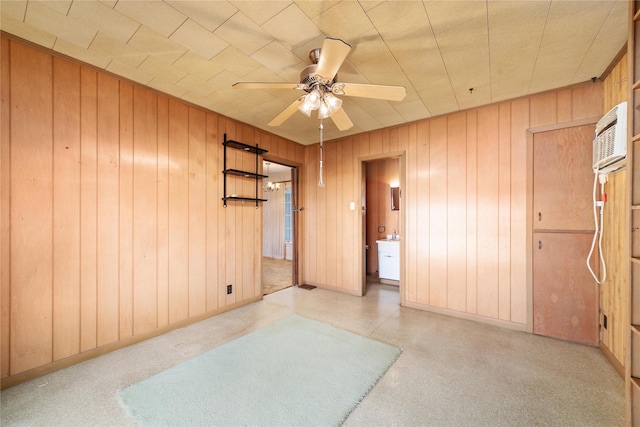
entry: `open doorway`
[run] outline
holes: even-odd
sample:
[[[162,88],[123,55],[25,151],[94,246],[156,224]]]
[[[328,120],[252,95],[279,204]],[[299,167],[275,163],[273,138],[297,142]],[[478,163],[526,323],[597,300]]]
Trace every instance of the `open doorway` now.
[[[292,286],[294,282],[294,260],[295,256],[294,227],[294,186],[295,168],[264,159],[263,164],[263,175],[267,176],[263,181],[263,198],[267,200],[263,205],[263,230],[262,275],[263,295],[267,295]]]
[[[379,283],[389,285],[391,289],[399,290],[401,265],[400,252],[401,235],[400,188],[401,167],[400,156],[394,156],[385,158],[377,158],[363,162],[364,172],[362,178],[366,201],[365,217],[363,223],[363,230],[365,246],[364,262],[365,274],[365,284]]]

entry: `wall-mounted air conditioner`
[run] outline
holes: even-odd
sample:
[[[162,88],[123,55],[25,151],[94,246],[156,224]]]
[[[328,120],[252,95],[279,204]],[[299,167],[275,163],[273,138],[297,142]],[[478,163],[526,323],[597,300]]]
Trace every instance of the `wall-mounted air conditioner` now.
[[[600,119],[596,125],[595,138],[593,142],[593,167],[594,171],[602,173],[607,173],[621,168],[625,165],[627,132],[626,130],[627,118],[627,101],[617,105],[613,108]]]

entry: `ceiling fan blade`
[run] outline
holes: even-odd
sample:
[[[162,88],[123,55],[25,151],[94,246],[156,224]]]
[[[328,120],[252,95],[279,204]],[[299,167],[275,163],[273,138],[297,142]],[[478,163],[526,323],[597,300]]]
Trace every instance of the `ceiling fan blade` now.
[[[304,95],[296,100],[287,107],[270,122],[267,124],[270,126],[279,126],[296,112],[299,106],[304,100]]]
[[[347,96],[351,96],[396,101],[400,101],[404,99],[406,95],[406,91],[405,87],[401,86],[374,85],[368,84],[342,83],[336,83],[334,86],[337,94],[343,94]],[[340,93],[340,86],[341,88],[343,93]]]
[[[288,83],[266,82],[239,82],[232,85],[233,89],[295,89],[301,85],[297,83]]]
[[[342,131],[350,129],[354,125],[342,107],[336,111],[330,116],[333,121],[339,130]]]
[[[316,74],[327,80],[327,83],[331,82],[334,78],[342,64],[351,50],[351,46],[345,42],[339,39],[328,38],[324,40],[321,50],[317,68]]]

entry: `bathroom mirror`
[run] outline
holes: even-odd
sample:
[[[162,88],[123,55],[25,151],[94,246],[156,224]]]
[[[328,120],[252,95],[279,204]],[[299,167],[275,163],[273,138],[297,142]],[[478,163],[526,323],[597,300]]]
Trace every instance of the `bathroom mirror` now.
[[[400,206],[399,199],[400,192],[398,187],[393,187],[389,190],[391,190],[391,210],[394,211],[398,211]]]

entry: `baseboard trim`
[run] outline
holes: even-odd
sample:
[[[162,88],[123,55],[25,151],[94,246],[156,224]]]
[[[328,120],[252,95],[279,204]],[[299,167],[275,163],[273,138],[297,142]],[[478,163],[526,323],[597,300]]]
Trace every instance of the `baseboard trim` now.
[[[453,317],[474,321],[517,331],[522,332],[526,332],[526,324],[515,323],[503,320],[490,318],[472,313],[466,313],[444,308],[409,302],[404,302],[403,306]]]
[[[118,341],[71,356],[16,374],[5,377],[0,380],[0,391],[14,386],[43,376],[114,351],[184,327],[223,313],[261,300],[263,296],[259,296],[221,308],[159,328],[153,331],[137,336],[128,337]]]
[[[625,379],[625,369],[621,362],[617,359],[611,351],[601,342],[600,342],[598,346],[601,351],[605,357],[620,376],[621,378]]]

